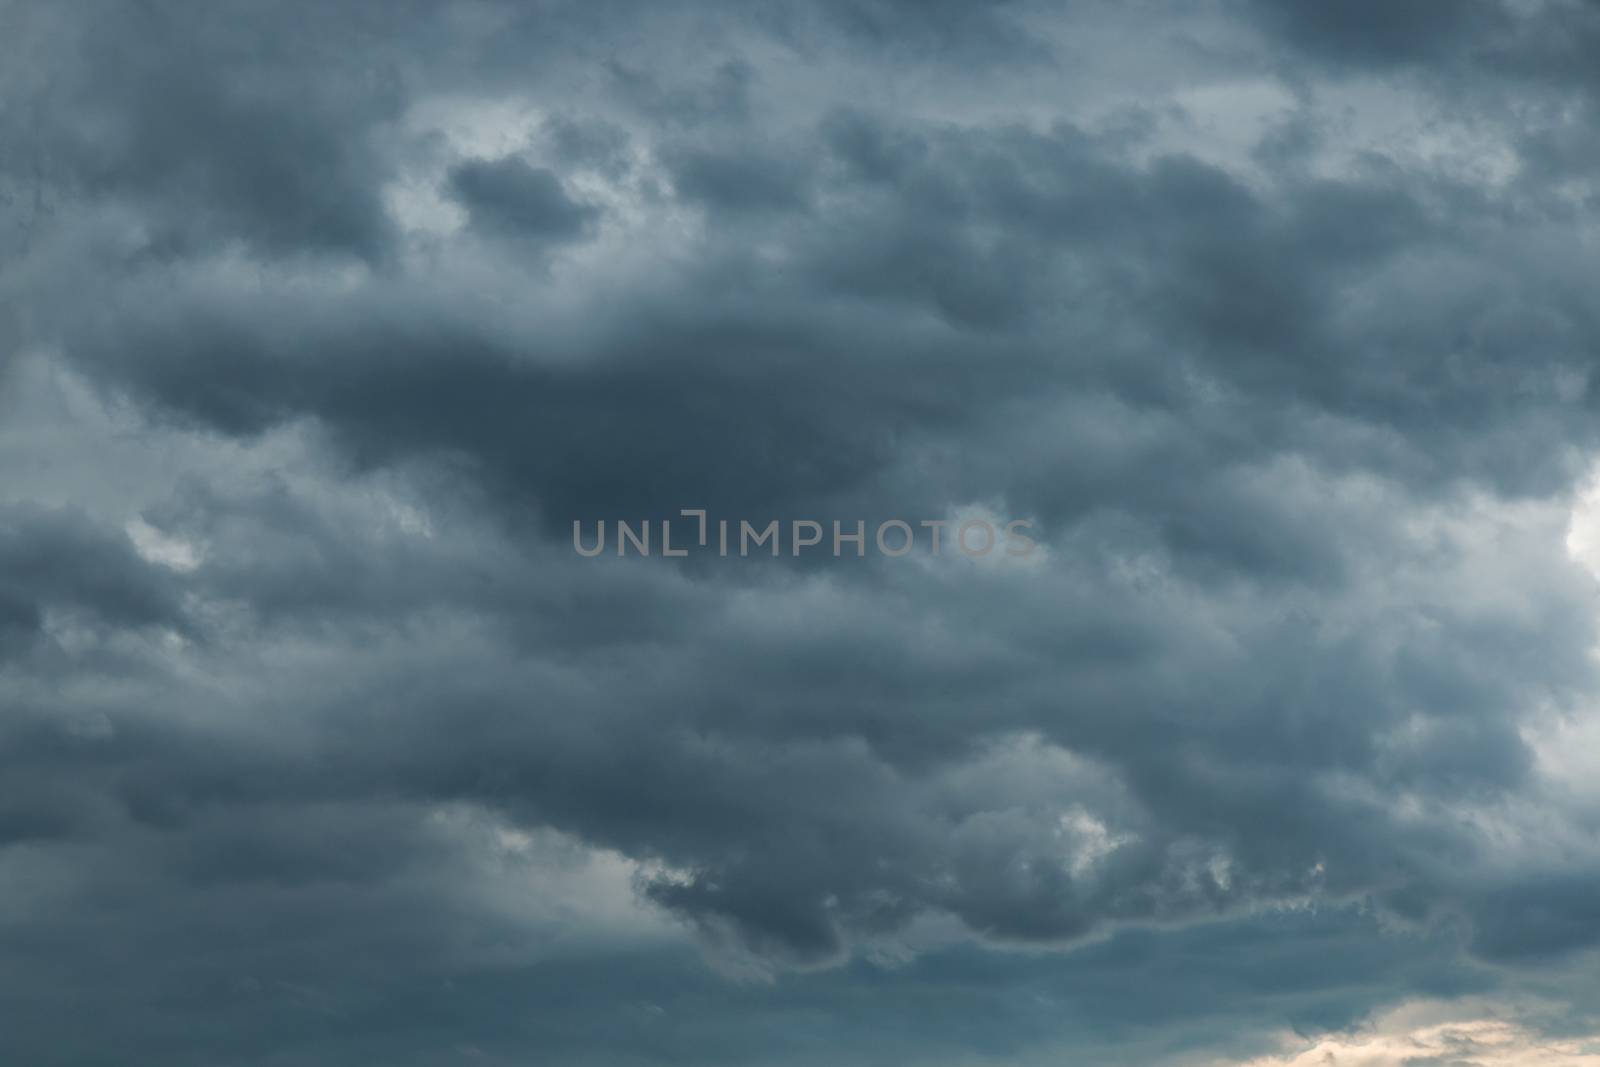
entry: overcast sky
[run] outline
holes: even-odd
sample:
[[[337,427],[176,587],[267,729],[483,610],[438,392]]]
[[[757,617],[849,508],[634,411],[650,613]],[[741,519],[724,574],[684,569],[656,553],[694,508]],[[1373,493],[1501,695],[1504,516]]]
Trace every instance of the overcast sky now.
[[[1578,0],[443,2],[0,2],[0,1062],[35,1067],[432,1067],[436,1065],[916,1067],[1593,1067],[1600,1033],[1600,418],[1600,7]],[[579,554],[572,525],[692,523],[679,510],[785,530],[781,553]],[[1030,524],[1032,552],[878,552],[871,535],[885,522]],[[793,520],[866,528],[866,554],[789,551]]]

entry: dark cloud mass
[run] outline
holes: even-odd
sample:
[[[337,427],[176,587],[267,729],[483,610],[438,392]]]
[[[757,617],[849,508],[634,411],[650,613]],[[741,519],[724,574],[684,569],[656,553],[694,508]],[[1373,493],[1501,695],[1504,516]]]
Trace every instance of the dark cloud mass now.
[[[1042,1064],[1299,1065],[1331,1048],[1432,1050],[1467,1026],[1479,1064],[1593,1064],[1600,920],[1596,430],[1596,9],[1578,1],[1083,3],[33,3],[0,3],[0,1061],[31,1064]],[[1030,521],[1031,555],[789,553],[586,558],[573,550],[573,522],[694,525],[679,509],[748,522]]]
[[[571,201],[557,178],[549,169],[532,167],[517,157],[491,161],[471,160],[453,167],[448,176],[449,190],[466,209],[473,224],[489,232],[554,240],[570,240],[580,235],[596,213],[593,209]]]

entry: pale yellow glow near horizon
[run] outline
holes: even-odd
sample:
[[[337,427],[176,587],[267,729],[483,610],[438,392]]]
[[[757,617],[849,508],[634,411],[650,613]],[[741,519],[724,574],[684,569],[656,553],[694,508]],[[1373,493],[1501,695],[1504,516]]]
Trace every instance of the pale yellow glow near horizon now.
[[[1355,1033],[1325,1036],[1309,1047],[1287,1048],[1284,1052],[1238,1063],[1234,1067],[1466,1067],[1600,1067],[1600,1036],[1560,1039],[1543,1037],[1524,1023],[1498,1018],[1475,1018],[1437,1022],[1427,1018],[1435,1009],[1408,1006],[1382,1016],[1370,1027]]]

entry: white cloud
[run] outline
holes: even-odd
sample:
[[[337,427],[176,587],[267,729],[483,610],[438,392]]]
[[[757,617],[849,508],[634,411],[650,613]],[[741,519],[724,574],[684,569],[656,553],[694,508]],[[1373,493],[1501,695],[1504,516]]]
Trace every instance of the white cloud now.
[[[125,531],[138,554],[146,561],[182,573],[190,572],[198,568],[204,555],[197,546],[180,538],[166,534],[149,524],[141,517],[135,517],[126,524]]]

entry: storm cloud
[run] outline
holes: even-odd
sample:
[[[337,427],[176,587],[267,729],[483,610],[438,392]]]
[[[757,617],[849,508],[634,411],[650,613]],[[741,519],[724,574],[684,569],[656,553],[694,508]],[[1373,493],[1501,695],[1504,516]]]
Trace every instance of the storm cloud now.
[[[1595,274],[1596,8],[1567,0],[1393,4],[1223,0],[1201,3],[350,3],[14,3],[0,7],[0,1053],[17,1063],[1208,1064],[1339,1062],[1590,1062],[1600,945],[1600,722]],[[578,555],[571,529],[621,521],[693,537],[686,509],[732,523],[1028,522],[1035,553],[792,554]]]

